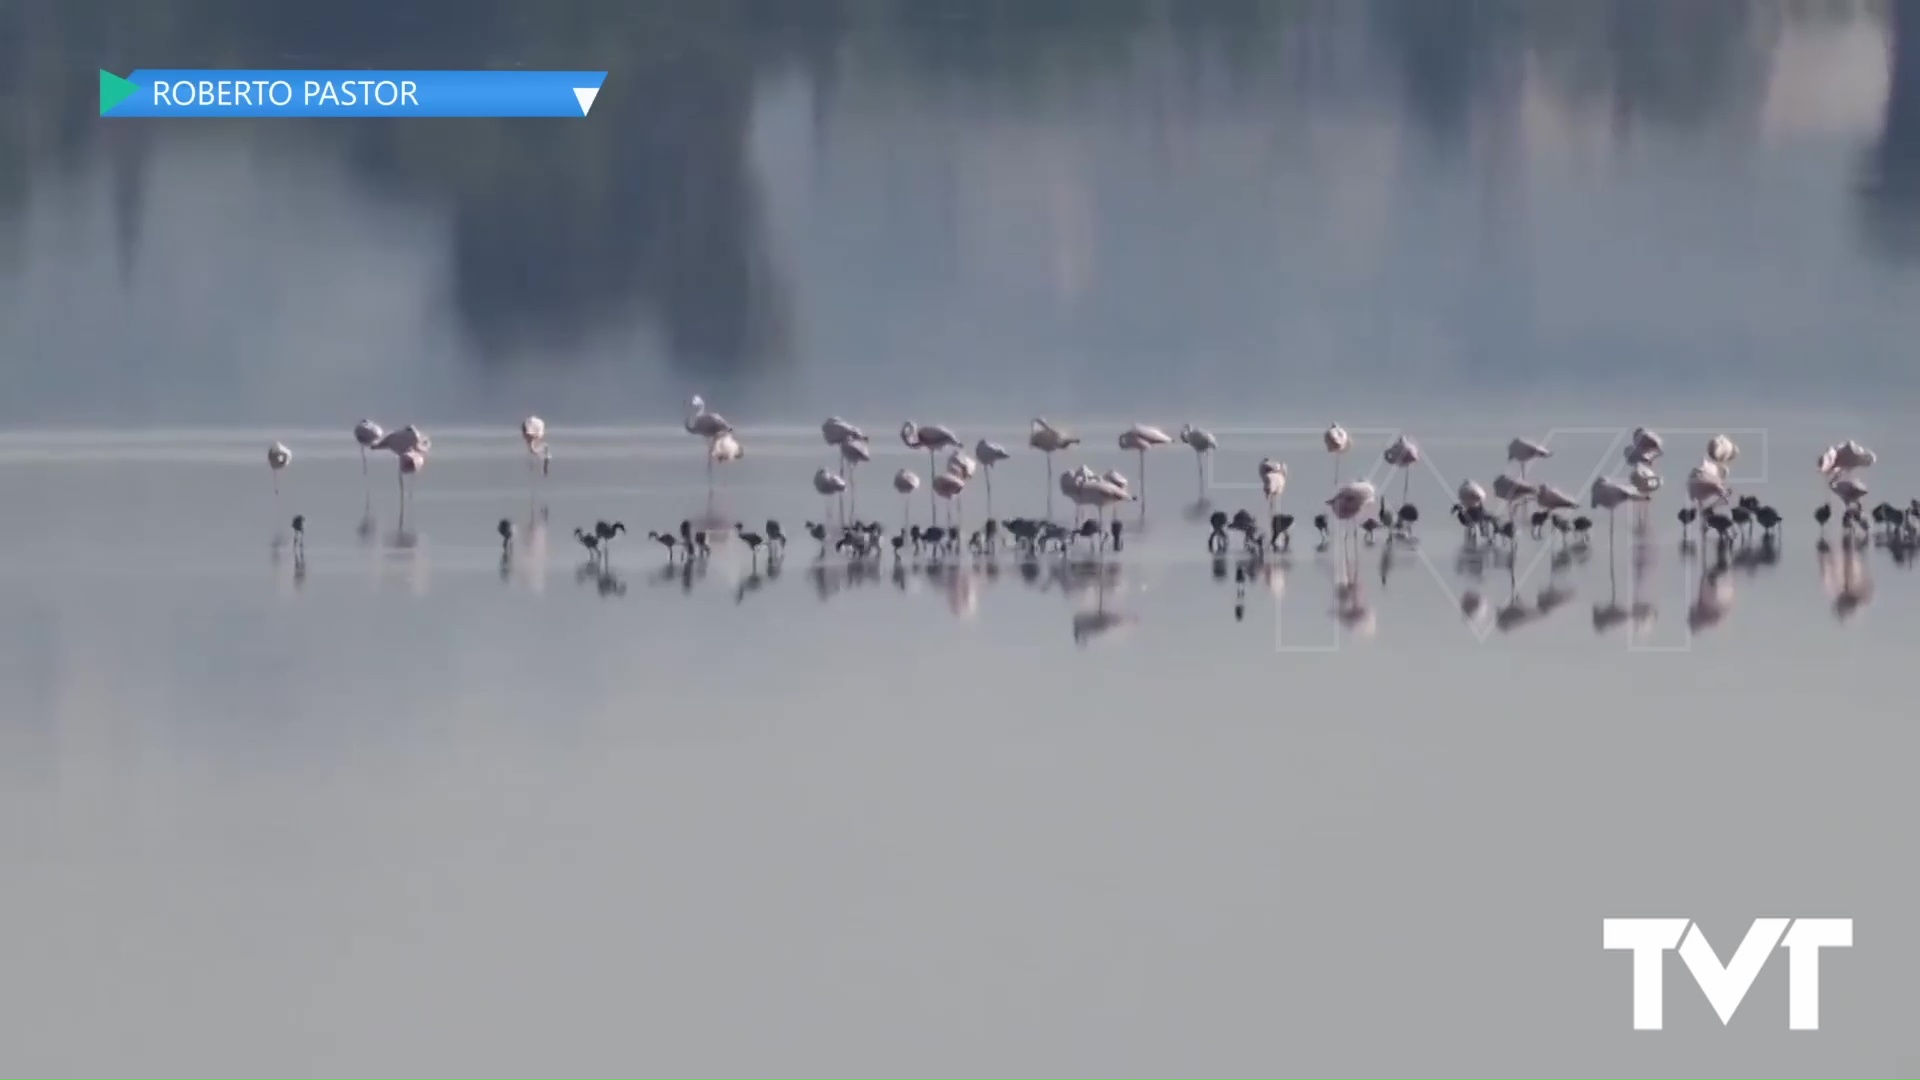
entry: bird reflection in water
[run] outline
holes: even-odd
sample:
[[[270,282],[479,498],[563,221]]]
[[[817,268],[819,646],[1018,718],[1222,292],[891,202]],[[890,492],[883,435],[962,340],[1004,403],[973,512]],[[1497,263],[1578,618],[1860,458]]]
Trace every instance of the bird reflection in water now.
[[[1371,637],[1377,628],[1375,615],[1364,594],[1364,586],[1357,576],[1344,581],[1336,581],[1334,589],[1335,604],[1332,613],[1346,633],[1362,637]]]
[[[705,562],[688,559],[677,563],[670,563],[653,572],[649,578],[649,583],[654,586],[670,586],[678,583],[684,596],[691,593],[696,576],[705,576]]]
[[[378,522],[374,513],[372,497],[370,492],[366,497],[363,507],[363,513],[356,527],[356,535],[362,546],[372,546],[377,538]]]
[[[627,590],[627,586],[623,578],[602,560],[590,559],[577,567],[575,573],[576,584],[583,586],[592,584],[601,598],[625,597]]]
[[[1493,611],[1481,593],[1477,589],[1469,588],[1461,594],[1458,607],[1463,621],[1479,636],[1484,639],[1485,634],[1491,630]]]
[[[1109,575],[1103,571],[1095,576],[1095,607],[1092,611],[1077,610],[1072,617],[1072,635],[1076,646],[1084,647],[1101,637],[1133,624],[1137,621],[1136,616],[1107,608],[1107,594],[1110,587],[1118,584],[1118,574]],[[1107,564],[1117,571],[1117,564]]]
[[[417,597],[428,593],[430,563],[425,551],[425,541],[422,534],[405,526],[403,513],[392,533],[385,538],[384,560],[386,566],[395,568],[407,582],[410,589]]]
[[[747,596],[759,590],[766,581],[766,576],[756,565],[738,584],[735,591],[735,601],[736,605],[743,603]]]
[[[1778,567],[1780,560],[1779,542],[1772,534],[1766,534],[1754,543],[1741,545],[1731,558],[1731,566],[1750,577],[1758,575],[1761,571]]]
[[[1715,627],[1721,623],[1732,606],[1735,595],[1727,551],[1724,546],[1716,548],[1713,565],[1704,571],[1700,578],[1695,598],[1688,610],[1688,626],[1691,631],[1697,632]]]
[[[1823,590],[1832,602],[1832,611],[1837,621],[1845,622],[1871,601],[1873,594],[1873,584],[1868,574],[1865,556],[1866,543],[1845,537],[1837,551],[1823,538],[1816,547]]]
[[[1509,572],[1509,600],[1494,613],[1494,627],[1502,633],[1511,633],[1524,627],[1535,618],[1535,612],[1525,604],[1517,590],[1517,571],[1510,557],[1507,561],[1507,568]]]
[[[1645,593],[1645,579],[1652,560],[1652,548],[1646,537],[1647,530],[1637,522],[1634,532],[1632,568],[1633,573],[1631,595],[1634,599],[1630,606],[1622,606],[1619,601],[1617,576],[1611,557],[1609,561],[1610,592],[1607,603],[1592,605],[1592,624],[1595,634],[1604,634],[1619,626],[1631,623],[1633,636],[1644,634],[1657,619],[1657,609],[1649,602],[1637,599]]]

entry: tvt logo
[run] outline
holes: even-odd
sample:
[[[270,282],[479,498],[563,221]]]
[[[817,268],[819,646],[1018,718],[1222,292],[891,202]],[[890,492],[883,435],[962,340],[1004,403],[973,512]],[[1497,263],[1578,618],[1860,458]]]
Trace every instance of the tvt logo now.
[[[1637,1030],[1660,1030],[1663,1025],[1663,953],[1675,948],[1724,1025],[1729,1022],[1777,945],[1788,950],[1788,1025],[1791,1030],[1819,1029],[1819,950],[1825,947],[1843,948],[1852,946],[1852,918],[1756,918],[1729,963],[1723,965],[1698,925],[1685,918],[1603,918],[1603,949],[1632,951],[1633,1027]]]

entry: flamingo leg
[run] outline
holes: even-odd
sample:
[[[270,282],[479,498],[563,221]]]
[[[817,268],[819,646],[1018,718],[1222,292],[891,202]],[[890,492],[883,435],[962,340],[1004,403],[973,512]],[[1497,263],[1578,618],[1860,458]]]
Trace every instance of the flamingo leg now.
[[[366,453],[366,449],[363,445],[360,449],[360,454],[362,458],[363,468],[363,475],[366,475],[368,471],[368,465]]]
[[[1144,518],[1146,507],[1147,484],[1145,473],[1145,457],[1146,451],[1143,446],[1138,452],[1139,460],[1139,469],[1141,488],[1141,514]]]
[[[1046,508],[1047,520],[1051,520],[1053,501],[1054,480],[1051,465],[1052,451],[1045,451],[1044,456],[1046,472],[1045,480],[1046,500]]]
[[[1403,490],[1402,503],[1403,509],[1408,500],[1408,487],[1410,483],[1410,469],[1403,466],[1402,470],[1403,474]]]

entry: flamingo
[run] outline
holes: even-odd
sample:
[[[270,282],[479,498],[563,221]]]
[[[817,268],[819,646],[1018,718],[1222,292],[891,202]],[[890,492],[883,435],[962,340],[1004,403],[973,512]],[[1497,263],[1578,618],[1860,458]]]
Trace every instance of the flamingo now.
[[[744,457],[744,448],[733,432],[729,431],[714,436],[710,442],[707,454],[708,486],[708,501],[710,510],[713,497],[713,466],[732,463]]]
[[[1850,508],[1856,509],[1869,492],[1867,486],[1854,478],[1842,475],[1830,479],[1828,487]]]
[[[423,469],[427,462],[427,454],[417,447],[399,454],[398,480],[403,510],[408,497],[406,476],[415,475]]]
[[[1664,455],[1664,444],[1662,438],[1656,433],[1644,427],[1636,427],[1630,437],[1627,453],[1631,462],[1649,464]]]
[[[1852,439],[1833,448],[1835,456],[1834,468],[1843,473],[1848,473],[1872,467],[1877,461],[1877,454]]]
[[[968,482],[966,476],[954,471],[946,471],[934,475],[931,482],[931,489],[934,494],[947,500],[951,503],[948,521],[949,528],[956,531],[959,527],[953,506],[957,506],[958,500]]]
[[[530,467],[537,463],[545,476],[550,459],[546,441],[546,426],[543,420],[537,416],[529,416],[522,422],[520,430],[523,442],[530,456]]]
[[[1577,500],[1549,484],[1541,483],[1534,494],[1535,503],[1541,509],[1548,512],[1578,508],[1579,504]]]
[[[966,481],[970,481],[976,474],[979,467],[978,462],[973,458],[967,455],[963,449],[955,448],[948,457],[946,471],[953,474]]]
[[[1525,479],[1528,464],[1534,460],[1551,457],[1552,451],[1542,444],[1522,437],[1515,437],[1508,445],[1507,461],[1511,463],[1518,462],[1520,469],[1520,478]]]
[[[1420,452],[1416,443],[1402,433],[1383,451],[1383,460],[1389,465],[1401,470],[1403,479],[1402,505],[1407,502],[1411,466],[1420,461]]]
[[[1186,423],[1179,433],[1179,439],[1193,449],[1196,455],[1197,472],[1200,492],[1204,494],[1206,487],[1205,463],[1207,456],[1219,447],[1218,439],[1210,432]]]
[[[918,425],[912,421],[905,421],[900,430],[900,438],[907,447],[927,450],[930,476],[938,471],[935,461],[935,455],[938,450],[959,446],[959,440],[951,429],[939,424]],[[930,489],[929,499],[930,513],[938,514],[934,499],[935,493]]]
[[[1078,523],[1080,508],[1090,504],[1083,497],[1081,489],[1082,485],[1096,478],[1091,472],[1083,468],[1064,472],[1059,475],[1058,484],[1061,491],[1075,506],[1074,518]]]
[[[1376,501],[1376,492],[1371,482],[1357,481],[1339,487],[1326,503],[1335,517],[1348,526],[1349,536],[1354,536],[1353,523],[1366,509]]]
[[[1042,452],[1045,461],[1046,475],[1052,477],[1051,460],[1052,454],[1078,444],[1080,439],[1066,430],[1050,424],[1043,418],[1037,417],[1031,421],[1029,446]],[[1050,519],[1053,489],[1050,485],[1047,489],[1047,512]]]
[[[1703,510],[1708,504],[1724,502],[1732,495],[1726,483],[1723,466],[1708,458],[1690,471],[1687,481],[1687,491],[1689,499],[1696,504],[1697,510]],[[1700,514],[1702,537],[1706,529],[1705,514]]]
[[[991,486],[991,477],[996,464],[1009,458],[1010,454],[1002,445],[982,439],[975,444],[974,457],[986,471],[984,479],[985,483],[987,504],[987,517],[992,521]]]
[[[1275,511],[1276,505],[1284,492],[1288,477],[1288,468],[1285,463],[1275,462],[1269,458],[1263,458],[1258,469],[1263,493],[1269,505],[1270,517]]]
[[[1456,500],[1465,510],[1483,509],[1488,495],[1485,489],[1469,478],[1462,481],[1456,492]]]
[[[1721,467],[1720,479],[1725,480],[1727,476],[1726,467],[1737,458],[1739,450],[1736,444],[1725,434],[1717,434],[1708,441],[1706,452],[1706,459]]]
[[[1663,485],[1663,480],[1647,461],[1643,460],[1635,463],[1629,471],[1627,481],[1628,485],[1639,495],[1644,497],[1637,500],[1636,512],[1643,512],[1653,496]]]
[[[812,482],[816,492],[828,501],[825,508],[829,513],[832,509],[831,500],[845,492],[848,486],[846,479],[822,467],[814,474]]]
[[[1592,507],[1606,509],[1609,515],[1609,548],[1611,553],[1615,533],[1614,511],[1625,502],[1646,502],[1650,497],[1650,493],[1606,477],[1596,477],[1591,487],[1590,500]]]
[[[1336,422],[1328,427],[1323,433],[1323,446],[1328,453],[1334,456],[1334,485],[1336,492],[1340,485],[1341,457],[1351,449],[1352,441],[1348,432]]]
[[[353,427],[353,435],[359,447],[363,465],[363,476],[368,472],[367,451],[375,446],[383,437],[385,433],[381,426],[370,419],[363,418]]]
[[[266,458],[271,470],[274,491],[277,497],[279,492],[278,485],[278,473],[290,463],[291,457],[291,452],[284,444],[276,441],[267,450]]]
[[[830,416],[821,425],[823,439],[829,447],[839,447],[849,441],[867,442],[867,436],[860,428],[847,422],[838,416]]]
[[[838,443],[839,456],[845,465],[844,473],[855,504],[854,508],[857,513],[857,467],[872,460],[872,454],[869,444],[863,439],[849,438]]]
[[[1493,495],[1507,504],[1510,520],[1515,516],[1517,504],[1535,496],[1539,490],[1537,486],[1521,480],[1516,480],[1503,472],[1493,481]]]
[[[707,463],[707,487],[712,487],[713,467],[717,459],[712,452],[720,437],[733,434],[733,426],[720,414],[708,411],[704,398],[696,394],[688,401],[688,412],[683,425],[687,432],[709,440],[709,453]]]
[[[431,439],[415,425],[410,424],[405,427],[385,434],[372,445],[371,449],[388,450],[399,456],[415,450],[425,453],[431,450]]]
[[[911,517],[908,507],[908,500],[911,495],[920,485],[919,477],[909,469],[903,468],[896,472],[892,481],[894,489],[902,496],[903,510],[903,529]]]
[[[1145,507],[1144,499],[1145,487],[1145,458],[1147,450],[1155,446],[1168,444],[1173,440],[1164,431],[1150,425],[1135,424],[1119,436],[1118,444],[1121,449],[1135,451],[1139,456],[1140,466],[1139,470],[1142,482],[1141,500],[1143,514]]]
[[[1110,473],[1106,476],[1090,479],[1080,479],[1077,484],[1077,501],[1081,501],[1093,508],[1098,519],[1107,508],[1126,501],[1135,500],[1139,497],[1131,493],[1124,481],[1124,477],[1118,477],[1118,482],[1114,479],[1118,474]]]

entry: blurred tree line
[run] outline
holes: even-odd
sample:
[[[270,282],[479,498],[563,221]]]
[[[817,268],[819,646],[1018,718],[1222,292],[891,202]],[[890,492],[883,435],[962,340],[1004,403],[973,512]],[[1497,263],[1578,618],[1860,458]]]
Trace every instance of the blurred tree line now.
[[[1169,44],[1231,72],[1275,74],[1288,61],[1287,38],[1329,18],[1357,17],[1398,82],[1409,115],[1440,139],[1457,138],[1477,97],[1494,91],[1524,56],[1564,95],[1609,102],[1617,114],[1685,126],[1762,100],[1773,30],[1781,18],[1821,18],[1862,6],[1849,0],[548,0],[336,0],[323,4],[272,4],[249,0],[0,0],[0,224],[18,212],[33,183],[104,153],[134,163],[152,130],[98,118],[96,67],[124,73],[138,66],[294,68],[522,67],[609,70],[609,81],[589,124],[518,121],[327,122],[252,128],[250,136],[332,147],[364,182],[391,196],[429,200],[455,220],[456,301],[475,338],[501,352],[585,332],[614,310],[647,312],[674,354],[697,366],[749,364],[778,353],[786,320],[780,283],[767,255],[746,144],[755,91],[770,76],[797,71],[830,88],[849,56],[858,56],[863,77],[896,80],[902,95],[957,84],[1016,96],[1128,68],[1146,42]],[[1885,138],[1873,153],[1873,206],[1920,203],[1920,77],[1913,74],[1918,0],[1885,0],[1895,70]],[[131,181],[115,198],[138,200]]]

